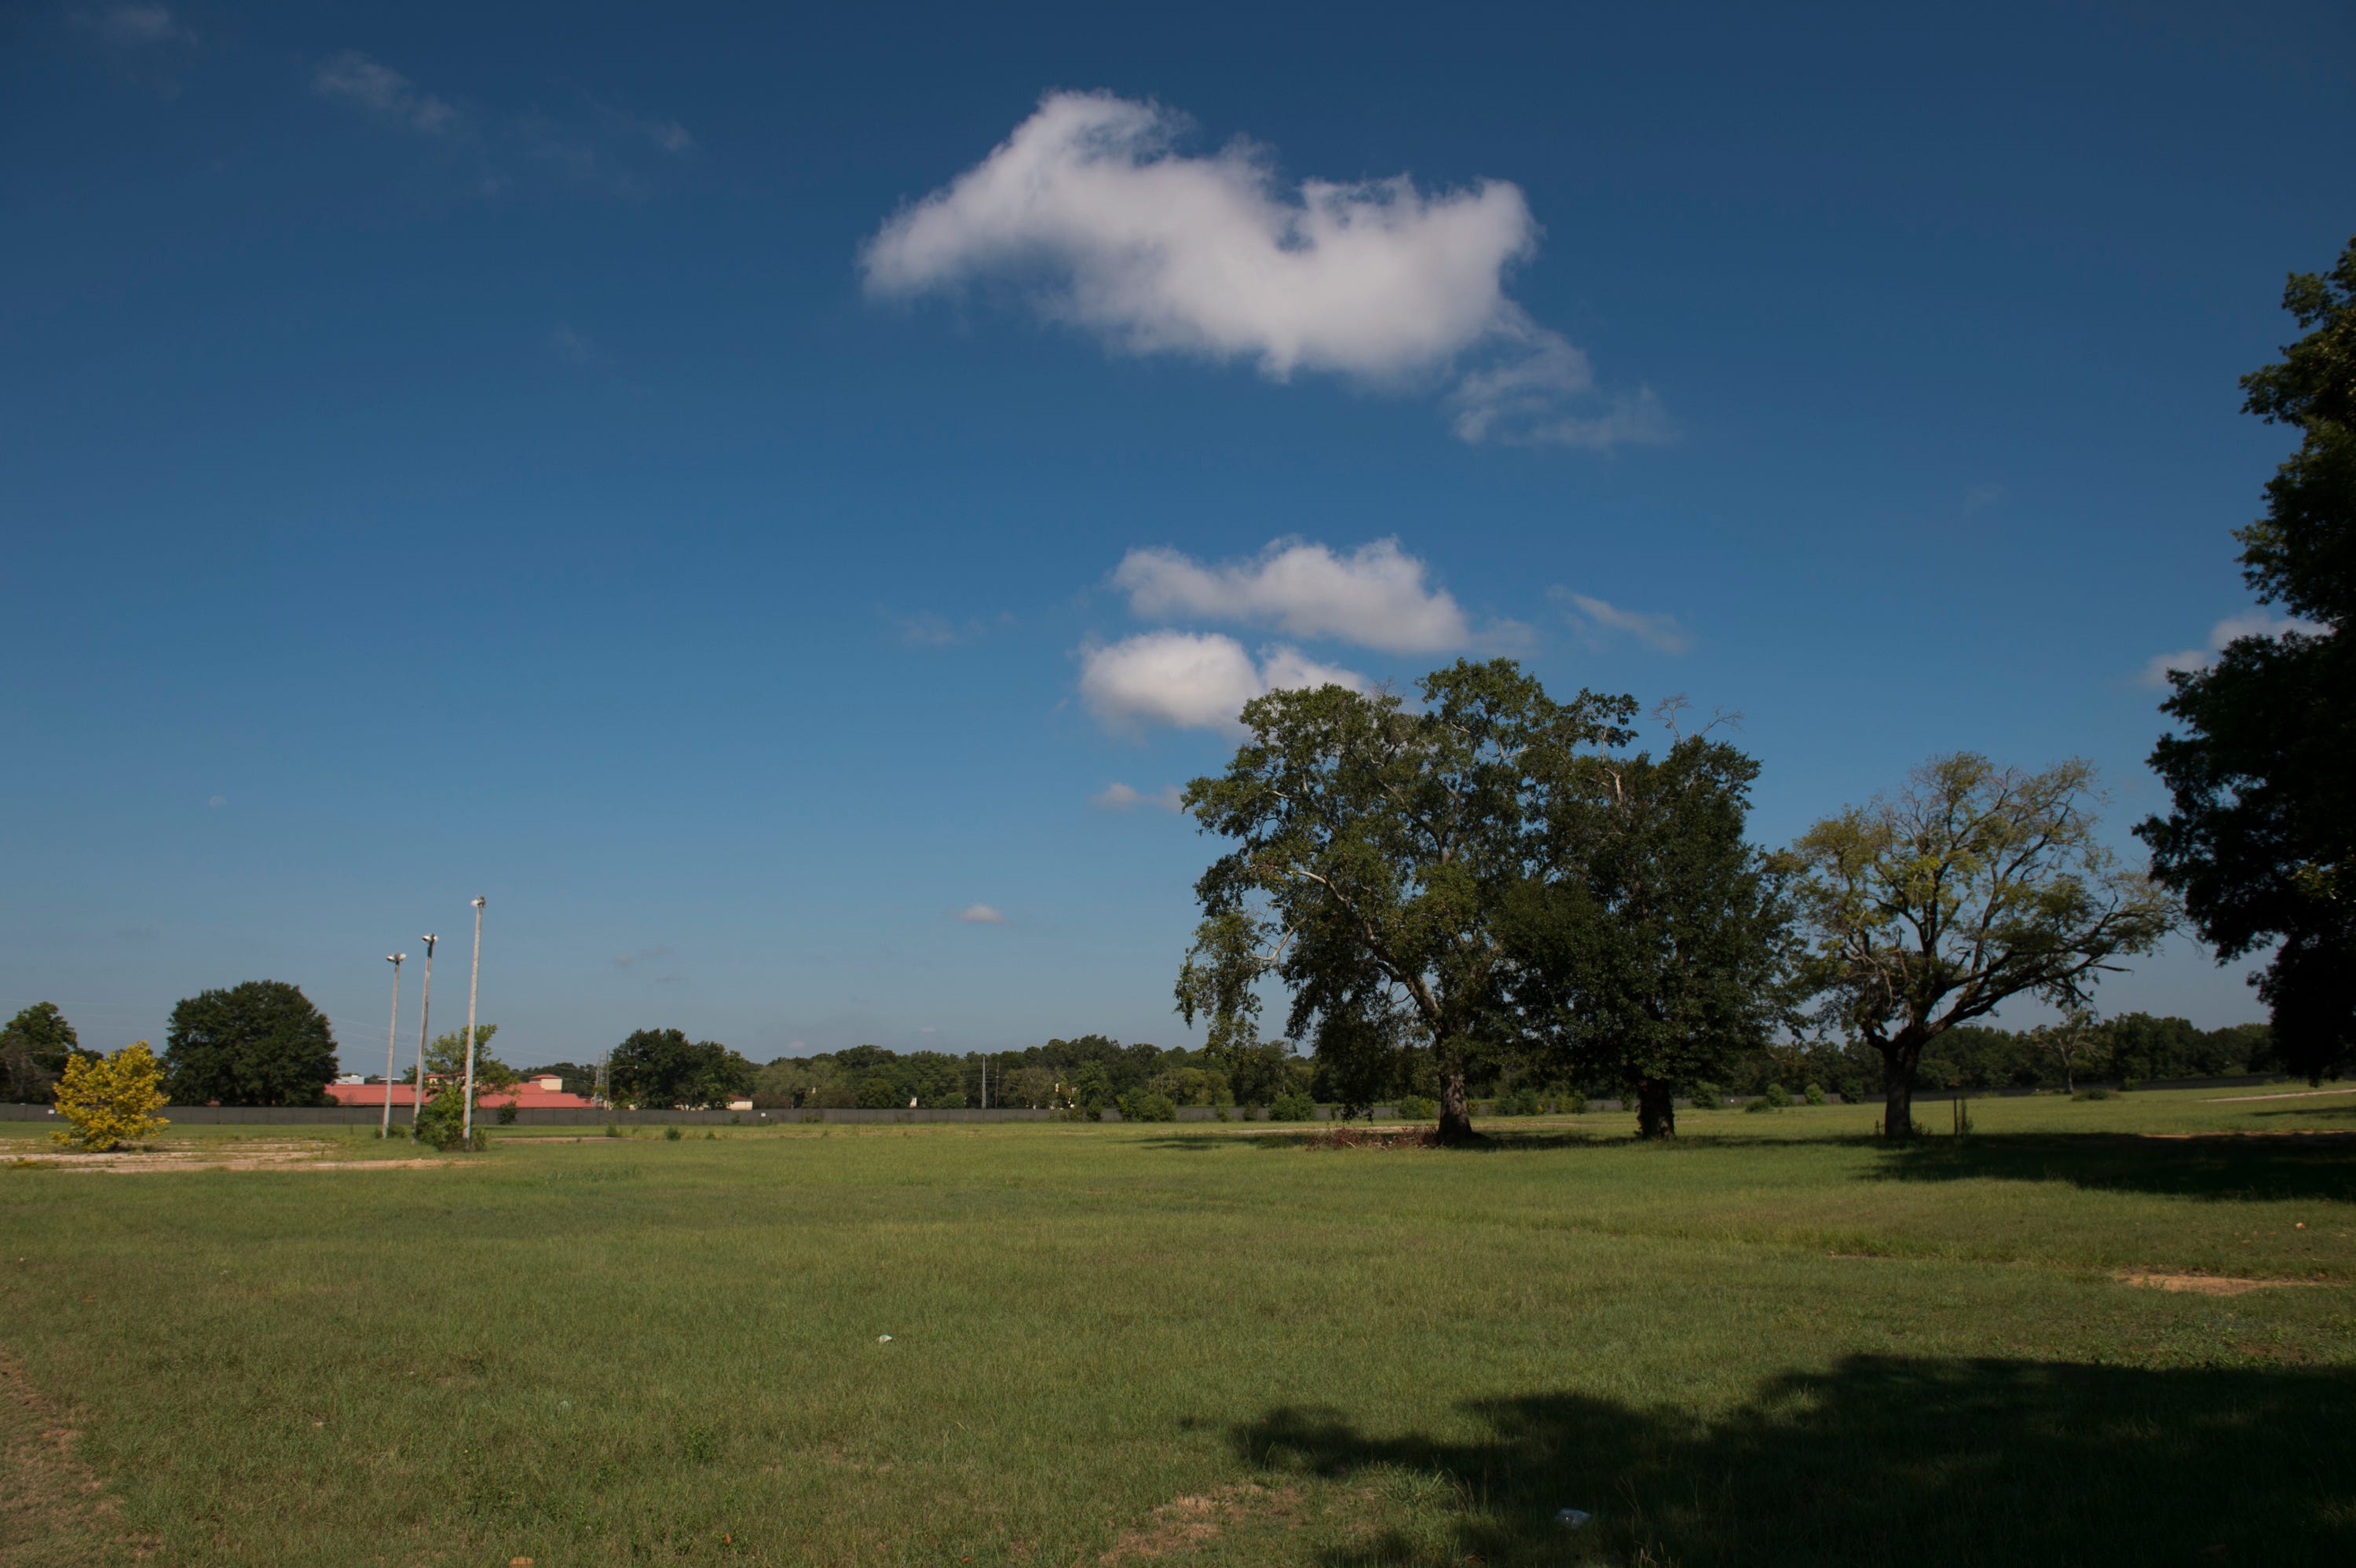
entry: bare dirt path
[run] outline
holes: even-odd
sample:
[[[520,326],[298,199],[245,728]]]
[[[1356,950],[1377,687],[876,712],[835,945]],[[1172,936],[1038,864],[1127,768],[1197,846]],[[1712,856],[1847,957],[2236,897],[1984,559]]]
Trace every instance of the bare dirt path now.
[[[428,1157],[348,1160],[321,1158],[337,1146],[325,1141],[305,1139],[240,1142],[213,1146],[184,1145],[97,1153],[44,1150],[15,1158],[15,1167],[116,1174],[224,1170],[239,1171],[273,1169],[331,1170],[457,1168],[461,1163]]]

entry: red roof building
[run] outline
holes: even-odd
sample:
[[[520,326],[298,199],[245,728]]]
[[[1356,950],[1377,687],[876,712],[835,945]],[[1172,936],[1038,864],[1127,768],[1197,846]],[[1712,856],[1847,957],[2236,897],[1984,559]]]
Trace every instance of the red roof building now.
[[[546,1076],[524,1081],[511,1089],[481,1092],[477,1098],[478,1107],[495,1109],[512,1104],[520,1109],[593,1109],[592,1100],[562,1091],[559,1077]],[[327,1093],[337,1104],[374,1108],[384,1106],[388,1085],[337,1083],[325,1086]],[[396,1083],[390,1086],[392,1105],[398,1109],[411,1108],[415,1101],[415,1088],[410,1084]]]

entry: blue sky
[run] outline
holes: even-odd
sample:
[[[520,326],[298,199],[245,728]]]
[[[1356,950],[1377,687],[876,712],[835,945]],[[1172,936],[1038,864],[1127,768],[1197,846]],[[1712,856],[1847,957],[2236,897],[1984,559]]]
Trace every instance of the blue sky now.
[[[11,640],[0,705],[0,1008],[54,998],[97,1044],[157,1038],[177,997],[264,975],[303,985],[363,1068],[383,1043],[387,951],[409,950],[437,929],[436,1020],[463,1018],[467,899],[487,896],[482,1006],[514,1060],[583,1059],[638,1026],[678,1026],[760,1058],[857,1043],[984,1050],[1089,1030],[1180,1044],[1168,997],[1209,846],[1156,797],[1224,759],[1223,704],[1306,669],[1400,681],[1464,651],[1515,650],[1548,681],[1739,709],[1763,769],[1754,829],[1775,843],[1942,749],[2100,764],[2116,834],[2155,805],[2151,667],[2252,613],[2229,540],[2287,443],[2239,413],[2235,379],[2283,341],[2282,275],[2326,265],[2356,226],[2356,18],[2342,6],[1841,10],[1274,7],[779,10],[94,5],[16,10],[0,30],[0,581]],[[2104,1001],[2224,1023],[2259,1015],[2238,976],[2184,943],[2106,987]]]

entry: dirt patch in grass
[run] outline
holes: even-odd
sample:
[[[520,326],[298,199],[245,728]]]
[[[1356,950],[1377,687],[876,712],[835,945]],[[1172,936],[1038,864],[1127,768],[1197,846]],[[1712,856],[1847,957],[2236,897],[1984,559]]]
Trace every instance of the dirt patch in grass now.
[[[2308,1286],[2319,1282],[2310,1281],[2248,1278],[2192,1274],[2174,1274],[2131,1272],[2115,1276],[2123,1284],[2179,1293],[2224,1296],[2244,1295],[2260,1289]]]
[[[458,1163],[428,1157],[385,1159],[336,1160],[319,1158],[336,1146],[318,1140],[272,1140],[214,1146],[171,1146],[97,1153],[57,1150],[15,1159],[16,1167],[115,1174],[173,1171],[255,1170],[296,1168],[319,1170],[412,1169],[440,1167]]]
[[[155,1541],[125,1536],[114,1516],[117,1500],[105,1495],[100,1477],[72,1456],[74,1431],[55,1404],[34,1389],[16,1358],[0,1351],[0,1565],[10,1568],[76,1568],[106,1561],[109,1543],[135,1560],[147,1559],[158,1549]]]
[[[1252,1484],[1237,1484],[1200,1495],[1183,1496],[1154,1509],[1146,1526],[1123,1535],[1098,1561],[1104,1565],[1149,1561],[1185,1552],[1219,1536],[1227,1528],[1248,1520],[1278,1519],[1290,1514],[1299,1507],[1299,1493],[1290,1488],[1269,1488]]]

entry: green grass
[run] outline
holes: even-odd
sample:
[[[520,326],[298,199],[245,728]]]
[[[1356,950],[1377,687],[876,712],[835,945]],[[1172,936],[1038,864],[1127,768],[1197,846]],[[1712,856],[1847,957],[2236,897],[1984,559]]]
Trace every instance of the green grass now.
[[[62,1505],[37,1541],[1,1510],[0,1561],[125,1560],[138,1540],[171,1564],[793,1563],[1595,1563],[2356,1562],[2356,1468],[2346,1458],[2356,1387],[2356,1139],[2147,1136],[2143,1134],[2356,1128],[2356,1096],[2217,1104],[2189,1092],[1977,1102],[1974,1138],[1943,1135],[1892,1155],[1870,1145],[1871,1106],[1685,1114],[1675,1147],[1637,1147],[1621,1115],[1487,1123],[1499,1141],[1477,1152],[1313,1150],[1296,1130],[1200,1125],[799,1126],[570,1141],[505,1128],[488,1154],[419,1169],[92,1174],[0,1167],[0,1341],[116,1506]],[[170,1135],[207,1149],[307,1135],[334,1160],[414,1154],[342,1129],[209,1126]],[[2126,1272],[2301,1281],[2225,1297],[2125,1285]],[[12,1488],[59,1485],[54,1468],[17,1467]],[[0,1155],[42,1152],[11,1123]],[[1575,1534],[1553,1522],[1566,1505],[1595,1515]]]

